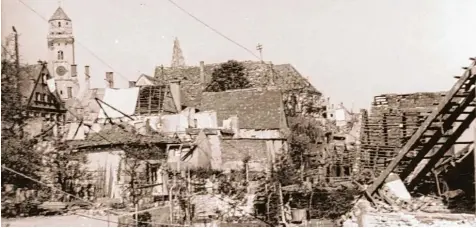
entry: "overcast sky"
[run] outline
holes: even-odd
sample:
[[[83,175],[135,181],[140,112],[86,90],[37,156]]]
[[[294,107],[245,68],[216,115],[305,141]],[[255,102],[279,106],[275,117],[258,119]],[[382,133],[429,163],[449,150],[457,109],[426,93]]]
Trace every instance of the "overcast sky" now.
[[[264,60],[276,63],[289,63],[294,65],[301,74],[308,76],[315,87],[325,93],[334,103],[342,102],[350,108],[354,103],[354,108],[368,108],[373,96],[385,93],[397,93],[448,90],[455,81],[452,76],[461,74],[461,67],[469,64],[468,57],[476,55],[476,0],[323,0],[241,0],[237,1],[213,0],[175,0],[175,2],[208,24],[239,43],[254,51],[257,44],[262,43]],[[84,65],[90,65],[94,86],[103,88],[105,71],[114,71],[116,84],[126,87],[126,79],[135,80],[141,73],[152,74],[156,65],[170,66],[174,36],[179,38],[186,63],[197,66],[200,60],[206,63],[221,62],[231,59],[242,60],[256,60],[254,56],[215,33],[178,9],[166,0],[63,0],[63,9],[73,21],[73,28],[76,39],[76,60],[81,73]],[[9,33],[13,24],[20,33],[22,61],[33,63],[40,59],[46,60],[48,23],[17,0],[2,0],[2,37]],[[58,0],[21,0],[48,20],[58,6]]]

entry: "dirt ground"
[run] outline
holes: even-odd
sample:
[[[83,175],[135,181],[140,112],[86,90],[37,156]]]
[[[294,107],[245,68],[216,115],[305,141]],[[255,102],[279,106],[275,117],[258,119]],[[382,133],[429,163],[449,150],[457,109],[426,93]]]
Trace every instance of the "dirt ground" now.
[[[118,219],[117,216],[109,216],[110,223],[107,222],[108,218],[107,216],[71,215],[66,215],[64,216],[43,216],[23,218],[5,219],[3,217],[1,223],[2,227],[8,226],[13,227],[117,227],[117,223]]]

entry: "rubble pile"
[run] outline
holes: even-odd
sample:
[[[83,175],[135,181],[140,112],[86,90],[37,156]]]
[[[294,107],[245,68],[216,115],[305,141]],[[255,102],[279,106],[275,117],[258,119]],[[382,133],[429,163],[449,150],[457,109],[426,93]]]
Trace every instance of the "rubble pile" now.
[[[253,206],[254,194],[248,194],[241,200],[235,200],[229,197],[218,195],[206,194],[204,195],[197,195],[192,198],[192,202],[195,206],[195,217],[204,217],[213,216],[219,218],[243,217],[247,217],[253,213]]]
[[[440,227],[447,226],[472,227],[476,226],[476,216],[468,214],[451,214],[440,198],[428,196],[413,198],[411,202],[396,201],[394,205],[390,205],[380,200],[376,200],[373,207],[369,201],[361,198],[355,205],[352,211],[341,218],[341,222],[344,227],[371,226],[377,227],[398,226],[425,226]]]

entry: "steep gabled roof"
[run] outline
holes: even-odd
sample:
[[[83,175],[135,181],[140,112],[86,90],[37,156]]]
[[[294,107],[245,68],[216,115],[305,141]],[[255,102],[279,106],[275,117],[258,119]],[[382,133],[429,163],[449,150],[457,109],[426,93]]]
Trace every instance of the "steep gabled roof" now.
[[[58,7],[56,11],[54,13],[50,18],[49,21],[58,20],[64,20],[71,21],[71,19],[69,18],[61,7]]]
[[[170,113],[177,113],[177,108],[174,102],[174,99],[170,91],[169,85],[155,85],[151,86],[146,86],[140,87],[138,97],[135,108],[135,115],[147,114],[145,115],[158,114],[163,112]]]
[[[272,90],[258,89],[253,89],[233,90],[221,92],[204,92],[202,95],[201,106],[198,108],[202,111],[216,111],[218,124],[222,125],[223,121],[233,115],[238,115],[239,128],[252,129],[280,129],[284,127],[283,119],[284,113],[282,95],[281,91],[277,90]]]
[[[54,111],[62,113],[66,111],[61,104],[63,102],[60,98],[57,92],[51,93],[47,85],[47,79],[50,78],[50,75],[46,65],[40,63],[38,64],[22,66],[20,70],[20,79],[18,82],[20,93],[22,97],[22,101],[30,108],[48,109]],[[36,98],[41,98],[39,100]],[[35,97],[38,95],[39,97]]]
[[[304,77],[290,64],[285,64],[273,65],[257,61],[241,61],[245,69],[245,75],[250,82],[253,88],[266,88],[270,85],[271,80],[277,88],[282,91],[299,90],[303,90],[311,93],[322,94],[315,87],[310,84],[308,80]],[[162,83],[177,79],[181,81],[182,95],[182,103],[186,106],[199,106],[203,90],[203,86],[200,75],[200,66],[187,66],[176,68],[158,66],[155,70],[155,75],[154,79],[157,83],[161,82]],[[223,63],[205,64],[204,67],[204,72],[205,84],[209,82],[214,69],[218,68]]]
[[[27,102],[30,97],[35,85],[35,83],[43,68],[41,64],[33,64],[35,65],[30,65],[22,66],[20,70],[20,78],[18,82],[20,92],[22,96],[23,102]]]
[[[285,64],[273,65],[257,61],[242,61],[241,63],[245,69],[245,75],[253,87],[268,87],[271,81],[273,81],[276,87],[281,90],[306,89],[310,92],[322,94],[315,87],[310,84],[308,80],[304,77],[290,64]],[[201,83],[200,74],[200,66],[188,66],[180,68],[172,68],[168,67],[166,68],[159,66],[155,70],[155,77],[166,81],[179,79],[181,82],[185,82],[192,84],[197,84]],[[208,64],[204,65],[204,74],[205,78],[208,83],[215,68],[219,68],[222,63],[216,63],[212,64]]]

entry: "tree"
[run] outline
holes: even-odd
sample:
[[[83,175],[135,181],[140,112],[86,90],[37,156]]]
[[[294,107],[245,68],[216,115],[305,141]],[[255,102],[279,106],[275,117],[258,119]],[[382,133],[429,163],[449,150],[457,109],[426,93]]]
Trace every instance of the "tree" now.
[[[53,157],[53,158],[50,164],[52,165],[53,174],[57,184],[62,188],[60,189],[71,194],[75,194],[73,185],[76,180],[88,180],[90,176],[90,173],[86,171],[84,166],[87,162],[87,157],[85,153],[74,153],[70,147],[66,143],[55,141],[55,152],[48,154]],[[69,198],[67,195],[64,199]]]
[[[322,149],[318,147],[318,143],[325,141],[324,126],[314,118],[306,116],[298,116],[290,119],[290,133],[288,139],[290,150],[290,155],[296,167],[300,167],[301,181],[304,181],[304,170],[307,170],[309,163],[308,157],[317,155],[319,160],[325,159]]]
[[[222,64],[217,68],[213,72],[211,81],[206,88],[205,91],[210,92],[219,92],[229,90],[250,88],[251,84],[245,76],[245,70],[244,66],[240,63],[234,60],[230,60],[227,62]]]
[[[2,59],[2,81],[1,79],[2,93],[1,99],[2,135],[1,152],[2,156],[1,165],[15,170],[38,180],[38,172],[41,166],[41,153],[37,153],[34,149],[37,141],[29,137],[23,129],[28,118],[26,114],[27,109],[22,101],[20,93],[17,86],[19,71],[14,63]],[[25,178],[2,169],[2,184],[12,184],[18,187],[31,187],[37,184]]]

